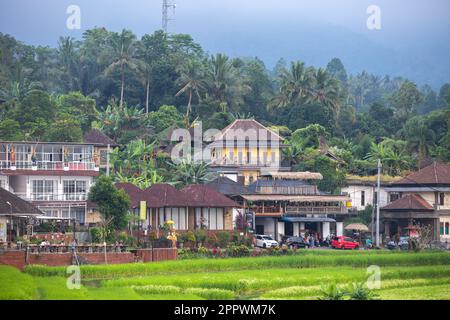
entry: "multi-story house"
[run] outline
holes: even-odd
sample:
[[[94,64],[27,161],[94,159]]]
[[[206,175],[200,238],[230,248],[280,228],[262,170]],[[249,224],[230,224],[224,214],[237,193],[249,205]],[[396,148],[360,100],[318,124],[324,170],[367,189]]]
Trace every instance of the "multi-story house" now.
[[[381,215],[384,225],[384,230],[385,236],[392,238],[396,235],[407,235],[414,236],[417,231],[417,225],[430,225],[432,228],[434,240],[448,241],[450,238],[449,228],[450,222],[450,165],[442,163],[436,162],[431,165],[411,174],[400,180],[390,184],[386,189],[389,195],[389,204],[381,208]]]
[[[350,197],[352,201],[353,207],[360,211],[366,209],[369,205],[375,207],[377,202],[377,176],[369,176],[365,177],[355,176],[347,176],[345,186],[341,188],[341,193]],[[401,179],[401,177],[394,177],[382,176],[380,182],[380,208],[386,205],[389,203],[388,198],[388,193],[385,188],[390,183]]]
[[[321,173],[299,172],[276,172],[266,174],[248,187],[247,194],[243,194],[244,208],[255,214],[255,233],[271,235],[278,240],[283,236],[298,236],[307,233],[313,233],[324,239],[330,235],[342,235],[344,230],[343,220],[354,213],[351,203],[351,199],[345,195],[333,195],[320,192],[314,182],[323,179]]]
[[[238,119],[215,135],[212,142],[208,145],[211,155],[210,168],[221,176],[227,177],[235,181],[241,180],[246,186],[255,181],[264,173],[274,171],[289,171],[290,168],[282,166],[281,155],[281,150],[284,146],[282,137],[253,119]]]
[[[29,142],[0,141],[0,186],[26,200],[30,201],[36,206],[47,216],[51,218],[76,219],[81,225],[91,222],[89,214],[90,208],[87,198],[90,189],[94,182],[94,178],[99,174],[99,169],[95,162],[94,149],[95,145],[86,143]]]

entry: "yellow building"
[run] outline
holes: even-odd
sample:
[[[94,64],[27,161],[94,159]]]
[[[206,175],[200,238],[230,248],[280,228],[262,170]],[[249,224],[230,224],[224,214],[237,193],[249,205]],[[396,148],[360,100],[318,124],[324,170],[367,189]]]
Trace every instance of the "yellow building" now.
[[[273,131],[267,128],[255,120],[251,119],[238,119],[214,136],[213,141],[208,147],[211,153],[211,168],[222,176],[225,176],[235,181],[239,180],[244,182],[247,185],[258,179],[263,173],[277,171],[288,171],[290,168],[282,168],[281,163],[281,149],[283,146],[283,138]]]

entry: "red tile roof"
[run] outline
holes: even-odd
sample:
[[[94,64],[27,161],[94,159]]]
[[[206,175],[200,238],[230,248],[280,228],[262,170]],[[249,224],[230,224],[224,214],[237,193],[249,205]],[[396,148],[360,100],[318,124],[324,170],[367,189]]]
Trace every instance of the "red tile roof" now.
[[[382,210],[387,211],[405,210],[418,211],[433,211],[434,209],[432,205],[431,205],[418,194],[411,194],[413,195],[408,195],[401,198],[380,209]]]
[[[190,206],[201,207],[240,207],[238,204],[209,186],[205,185],[192,185],[185,187],[182,191],[190,201]]]
[[[214,141],[226,140],[234,137],[234,133],[239,133],[239,131],[248,132],[252,131],[256,134],[255,139],[261,140],[264,138],[268,140],[268,141],[273,140],[277,140],[281,142],[284,139],[278,135],[278,134],[264,126],[260,123],[253,119],[238,119],[226,127],[219,133],[214,137]],[[263,137],[259,135],[263,133]]]
[[[439,185],[446,184],[450,185],[450,165],[439,162],[434,163],[416,172],[412,173],[406,177],[392,184],[393,186],[398,185]]]
[[[16,170],[4,170],[0,171],[0,175],[15,176],[19,176],[23,175],[27,176],[37,176],[35,175],[44,176],[89,176],[94,177],[99,175],[99,171],[89,170],[71,170],[67,171],[63,170],[23,170],[20,169]]]
[[[112,147],[118,146],[118,144],[113,140],[106,135],[104,133],[97,129],[92,129],[84,135],[84,142],[86,143],[90,143],[99,145],[104,146],[106,147],[108,144]]]
[[[116,183],[115,186],[116,188],[124,190],[128,195],[130,197],[131,203],[132,208],[138,208],[140,205],[140,201],[146,201],[147,203],[147,207],[151,208],[155,208],[159,206],[158,205],[159,200],[150,195],[149,193],[145,191],[130,183]]]
[[[156,199],[155,207],[186,207],[190,201],[185,195],[184,193],[178,190],[174,187],[168,184],[157,184],[145,190],[146,193],[153,198]]]

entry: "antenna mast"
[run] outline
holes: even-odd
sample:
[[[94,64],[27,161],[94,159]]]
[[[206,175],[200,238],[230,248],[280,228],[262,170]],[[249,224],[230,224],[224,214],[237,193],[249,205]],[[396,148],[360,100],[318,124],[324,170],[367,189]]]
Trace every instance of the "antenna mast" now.
[[[175,0],[163,0],[162,11],[162,28],[166,34],[168,31],[168,25],[169,21],[173,20],[170,16],[169,9],[173,9],[172,14],[173,16],[175,13],[176,3],[175,5]]]

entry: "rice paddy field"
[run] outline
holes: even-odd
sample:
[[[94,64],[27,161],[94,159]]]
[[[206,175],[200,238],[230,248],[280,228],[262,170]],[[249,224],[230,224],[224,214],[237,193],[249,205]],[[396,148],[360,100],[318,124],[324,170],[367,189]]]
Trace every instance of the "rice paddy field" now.
[[[368,278],[367,268],[372,265],[379,266],[381,273],[381,288],[374,290],[379,299],[394,300],[450,300],[450,252],[423,252],[419,253],[376,251],[351,251],[347,252],[318,250],[307,250],[295,255],[287,256],[184,260],[142,264],[81,266],[81,288],[72,290],[68,289],[66,267],[29,266],[22,272],[9,266],[0,266],[0,299],[73,300],[127,300],[202,300],[228,300],[275,299],[314,300],[320,298],[324,285],[334,284],[343,288],[355,283],[365,283]]]

